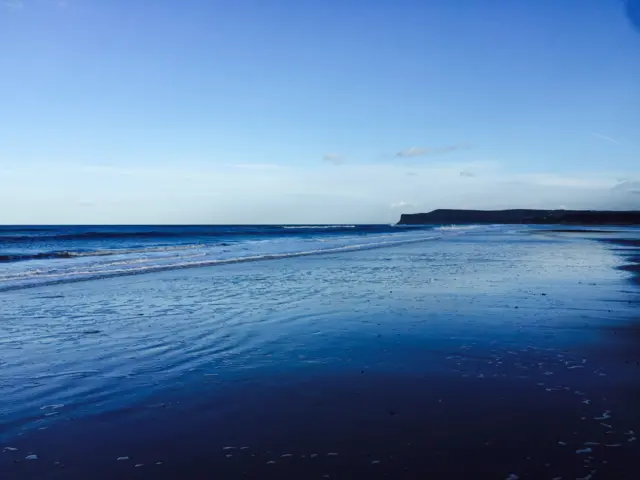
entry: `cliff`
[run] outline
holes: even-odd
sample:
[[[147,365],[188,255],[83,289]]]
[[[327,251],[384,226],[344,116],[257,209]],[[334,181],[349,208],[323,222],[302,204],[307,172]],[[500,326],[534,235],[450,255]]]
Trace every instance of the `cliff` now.
[[[640,225],[640,211],[609,211],[553,210],[517,209],[509,210],[467,210],[439,209],[428,213],[408,214],[402,214],[399,225],[457,224],[533,224],[586,225]]]

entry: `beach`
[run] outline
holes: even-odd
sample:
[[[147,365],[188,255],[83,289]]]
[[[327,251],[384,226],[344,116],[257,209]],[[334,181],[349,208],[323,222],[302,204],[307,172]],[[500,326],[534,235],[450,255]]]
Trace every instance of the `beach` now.
[[[12,479],[204,478],[351,479],[355,478],[594,479],[639,478],[640,328],[638,277],[640,229],[571,232],[513,225],[463,230],[444,236],[409,232],[410,238],[359,249],[330,244],[334,251],[278,257],[271,252],[260,260],[161,269],[145,274],[104,276],[0,291],[0,477]]]

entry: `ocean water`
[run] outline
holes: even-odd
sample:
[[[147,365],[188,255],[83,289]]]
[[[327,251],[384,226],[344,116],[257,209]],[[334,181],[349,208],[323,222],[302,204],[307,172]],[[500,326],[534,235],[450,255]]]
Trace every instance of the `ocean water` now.
[[[122,275],[129,275],[177,268],[209,266],[244,261],[252,261],[360,250],[428,240],[462,232],[473,227],[407,227],[384,225],[284,225],[256,226],[26,226],[13,227],[0,226],[0,291],[25,287]]]
[[[86,282],[58,278],[54,284],[12,284],[0,297],[0,477],[14,479],[206,479],[373,479],[472,478],[477,479],[638,478],[640,415],[639,288],[632,282],[639,231],[571,234],[524,226],[404,229],[378,226],[292,229],[272,227],[278,234],[210,235],[149,235],[152,239],[109,237],[100,239],[74,238],[90,229],[57,229],[75,237],[53,238],[27,246],[22,238],[11,252],[79,252],[125,250],[116,255],[144,255],[150,264],[169,268],[135,275],[99,270],[111,254],[89,259],[97,266]],[[138,250],[195,245],[194,250],[222,248],[224,242],[263,260],[205,264],[199,268],[181,268],[184,258],[167,266],[152,258],[158,253]],[[71,271],[87,257],[15,259],[0,266],[28,271],[38,261],[42,270],[61,268],[46,262],[59,262]]]

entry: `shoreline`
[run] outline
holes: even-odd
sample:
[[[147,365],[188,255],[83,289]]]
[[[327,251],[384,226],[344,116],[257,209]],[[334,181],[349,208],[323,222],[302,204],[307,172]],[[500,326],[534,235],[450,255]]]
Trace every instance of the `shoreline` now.
[[[604,240],[608,243],[616,246],[617,247],[624,247],[616,250],[625,258],[628,263],[625,265],[619,267],[621,270],[632,273],[632,281],[640,286],[640,239],[623,238],[622,238]]]

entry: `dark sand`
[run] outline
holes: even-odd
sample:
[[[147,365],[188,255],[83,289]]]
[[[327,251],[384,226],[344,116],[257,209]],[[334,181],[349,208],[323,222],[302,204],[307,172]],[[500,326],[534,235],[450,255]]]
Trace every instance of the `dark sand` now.
[[[0,447],[11,448],[0,455],[1,478],[280,479],[468,478],[473,479],[640,479],[640,454],[636,432],[640,432],[640,325],[637,282],[639,240],[620,238],[608,242],[539,236],[513,236],[461,238],[446,245],[426,244],[327,257],[277,261],[52,287],[0,296],[5,333],[2,343]]]

